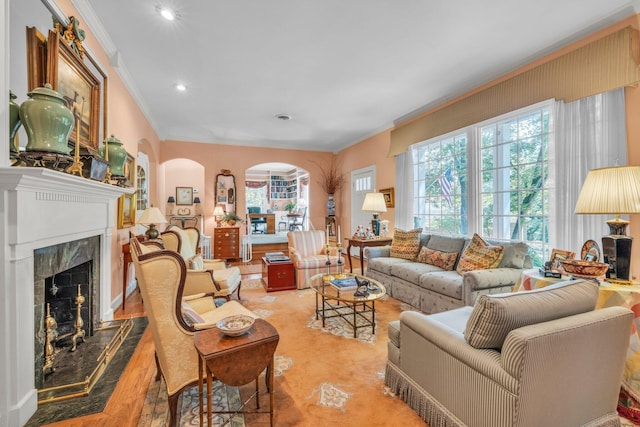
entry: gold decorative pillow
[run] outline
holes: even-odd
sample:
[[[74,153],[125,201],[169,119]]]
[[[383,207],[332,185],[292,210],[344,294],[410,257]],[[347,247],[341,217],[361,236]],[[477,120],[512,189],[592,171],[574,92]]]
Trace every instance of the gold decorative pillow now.
[[[500,263],[504,254],[504,246],[492,246],[487,243],[478,235],[474,234],[473,238],[468,246],[462,254],[456,270],[460,275],[467,271],[496,268]]]
[[[204,261],[201,255],[197,254],[188,259],[187,264],[189,269],[194,270],[204,270]]]
[[[420,227],[409,231],[395,229],[390,251],[390,255],[391,257],[414,260],[419,252],[420,237],[422,230]]]
[[[441,268],[446,271],[452,271],[459,253],[451,252],[444,252],[427,248],[428,247],[422,247],[418,256],[417,261],[423,263],[433,265]]]

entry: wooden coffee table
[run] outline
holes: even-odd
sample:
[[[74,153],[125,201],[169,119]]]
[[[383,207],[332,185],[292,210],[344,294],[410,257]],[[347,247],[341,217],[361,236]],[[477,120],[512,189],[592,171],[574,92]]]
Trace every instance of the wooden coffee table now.
[[[358,329],[370,327],[375,335],[375,301],[386,294],[386,290],[382,284],[372,279],[356,274],[346,273],[337,277],[344,278],[353,278],[357,277],[361,280],[367,280],[371,285],[365,296],[355,295],[356,288],[339,289],[329,282],[337,276],[323,273],[310,277],[310,286],[316,293],[316,319],[322,319],[322,324],[324,328],[326,319],[337,317],[341,318],[353,327],[354,338],[356,338]],[[361,325],[356,324],[358,319],[364,320]]]
[[[216,414],[229,414],[230,418],[224,422],[224,426],[237,412],[252,413],[270,413],[270,425],[273,426],[274,412],[273,373],[274,353],[279,340],[279,334],[271,324],[262,319],[256,319],[255,323],[247,333],[237,337],[230,337],[225,335],[217,328],[199,331],[194,334],[194,343],[199,356],[199,395],[200,425],[203,426],[203,378],[206,370],[207,394],[207,425],[210,427],[212,422],[212,380],[218,380],[225,384],[233,386],[241,386],[256,380],[256,390],[242,405],[241,409],[237,411],[221,411]],[[269,411],[260,411],[258,376],[267,367],[266,384],[270,399]],[[256,400],[256,411],[245,411],[244,407],[254,396]]]

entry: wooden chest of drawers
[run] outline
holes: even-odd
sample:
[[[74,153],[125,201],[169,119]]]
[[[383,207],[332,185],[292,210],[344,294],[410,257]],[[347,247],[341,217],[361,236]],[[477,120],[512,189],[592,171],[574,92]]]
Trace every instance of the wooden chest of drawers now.
[[[213,257],[217,259],[233,259],[240,258],[240,231],[239,227],[218,227],[214,229],[214,252]]]

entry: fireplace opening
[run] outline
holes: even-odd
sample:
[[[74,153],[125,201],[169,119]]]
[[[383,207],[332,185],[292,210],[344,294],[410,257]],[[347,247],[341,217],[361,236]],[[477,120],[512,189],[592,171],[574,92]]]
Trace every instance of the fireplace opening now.
[[[77,327],[77,311],[78,289],[83,300],[80,309],[80,317],[85,338],[90,337],[99,326],[100,300],[100,235],[84,239],[76,240],[34,250],[34,344],[34,367],[36,388],[40,389],[44,386],[45,375],[53,371],[51,363],[47,364],[47,355],[64,349],[69,350]],[[51,324],[48,314],[55,320],[55,332],[48,331]],[[81,347],[83,339],[76,338],[76,344]],[[54,348],[49,348],[50,343]]]
[[[94,335],[94,326],[91,321],[93,317],[93,307],[91,303],[92,287],[91,281],[93,266],[92,260],[72,268],[56,274],[45,279],[45,304],[47,308],[47,315],[55,320],[55,327],[50,328],[49,340],[57,350],[69,349],[73,352],[85,337]]]

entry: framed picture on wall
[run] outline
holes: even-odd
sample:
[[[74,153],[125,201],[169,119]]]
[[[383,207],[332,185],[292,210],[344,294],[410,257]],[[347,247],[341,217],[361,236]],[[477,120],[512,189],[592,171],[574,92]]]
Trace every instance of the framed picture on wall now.
[[[385,204],[387,208],[394,208],[394,188],[393,187],[379,190],[383,195],[384,196]]]
[[[193,205],[193,187],[176,187],[176,205]]]
[[[53,88],[64,98],[66,106],[72,111],[79,121],[80,128],[78,133],[74,128],[68,139],[75,144],[77,134],[79,134],[80,144],[98,149],[99,142],[100,112],[100,82],[83,61],[72,49],[56,31],[50,30],[47,47],[47,77]]]
[[[135,200],[135,193],[130,194],[124,194],[119,198],[118,203],[118,228],[120,229],[134,226],[135,224],[136,205]]]

